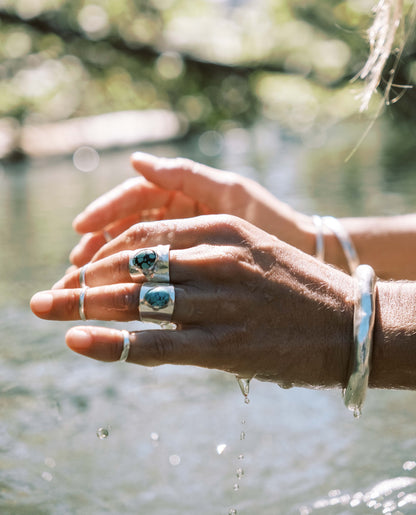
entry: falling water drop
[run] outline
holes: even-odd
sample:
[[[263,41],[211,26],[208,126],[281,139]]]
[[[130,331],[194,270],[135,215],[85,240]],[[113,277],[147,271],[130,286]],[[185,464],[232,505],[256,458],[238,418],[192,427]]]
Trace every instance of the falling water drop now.
[[[217,450],[217,454],[220,455],[223,453],[227,446],[226,444],[218,444],[216,450]]]
[[[158,433],[154,432],[153,431],[150,435],[150,438],[152,442],[158,442],[160,438]]]
[[[238,468],[236,472],[237,479],[240,480],[241,480],[244,475],[244,470],[242,468]]]
[[[240,488],[238,483],[235,483],[233,486],[233,490],[236,491],[240,490],[238,489]]]
[[[238,384],[242,393],[246,399],[249,393],[249,389],[250,379],[236,377]]]
[[[246,434],[243,430],[240,434],[240,440],[245,440]]]
[[[101,427],[97,429],[96,434],[98,438],[102,440],[107,438],[109,435],[109,431],[107,428]]]
[[[239,460],[243,460],[245,458],[243,454],[240,454],[238,457]]]
[[[237,510],[233,508],[231,508],[228,513],[228,515],[237,515]]]

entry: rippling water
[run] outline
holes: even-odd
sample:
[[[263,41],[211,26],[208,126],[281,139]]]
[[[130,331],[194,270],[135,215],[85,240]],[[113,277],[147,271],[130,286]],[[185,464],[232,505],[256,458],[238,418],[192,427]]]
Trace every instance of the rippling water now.
[[[0,514],[16,514],[205,514],[283,514],[416,513],[416,405],[414,392],[369,392],[362,419],[356,421],[344,408],[339,391],[320,392],[303,389],[282,390],[274,385],[252,381],[250,388],[250,404],[246,404],[235,379],[227,374],[195,368],[165,366],[153,370],[124,364],[102,364],[71,353],[64,344],[64,333],[71,324],[40,321],[31,314],[27,303],[35,290],[47,288],[66,270],[68,253],[77,240],[70,227],[71,220],[89,201],[131,175],[127,152],[102,154],[98,169],[87,174],[76,170],[71,160],[32,163],[0,169],[0,412]],[[368,140],[349,164],[342,163],[350,148],[348,140],[341,145],[334,134],[327,154],[283,139],[276,130],[261,126],[251,132],[230,131],[218,149],[219,155],[201,157],[196,140],[181,145],[152,147],[152,151],[161,155],[184,154],[258,178],[281,198],[303,211],[340,214],[407,212],[414,206],[416,187],[408,172],[387,177],[375,160],[379,150],[376,135]]]

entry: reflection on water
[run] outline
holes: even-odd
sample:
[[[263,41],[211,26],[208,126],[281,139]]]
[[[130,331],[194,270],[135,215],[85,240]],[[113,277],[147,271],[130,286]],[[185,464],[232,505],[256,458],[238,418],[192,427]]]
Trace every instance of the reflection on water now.
[[[101,154],[95,170],[83,173],[69,160],[9,166],[0,172],[0,326],[1,348],[0,375],[0,513],[5,514],[149,514],[226,513],[274,515],[289,514],[415,513],[416,443],[414,427],[416,408],[414,392],[369,392],[363,417],[356,422],[343,406],[339,392],[317,392],[304,389],[283,390],[274,385],[253,381],[250,385],[250,405],[244,403],[234,376],[195,368],[166,366],[153,370],[120,363],[102,364],[71,353],[64,345],[64,333],[71,324],[36,320],[27,307],[32,292],[51,286],[67,267],[67,255],[78,239],[69,226],[73,217],[91,200],[130,175],[127,152]],[[210,155],[210,164],[254,176],[284,200],[303,211],[340,214],[407,212],[415,205],[415,184],[408,172],[387,178],[376,162],[380,144],[373,135],[347,165],[343,161],[351,148],[347,139],[334,132],[326,153],[283,139],[276,130],[261,125],[249,133],[234,129],[224,136],[220,156]],[[153,152],[165,155],[183,154],[206,161],[194,141],[177,146],[152,147]]]

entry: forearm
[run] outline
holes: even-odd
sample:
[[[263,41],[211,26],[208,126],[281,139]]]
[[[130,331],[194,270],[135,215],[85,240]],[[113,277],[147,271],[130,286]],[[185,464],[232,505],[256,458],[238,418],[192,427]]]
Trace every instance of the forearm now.
[[[378,288],[375,329],[374,330],[372,360],[370,379],[370,386],[378,388],[416,389],[416,282],[386,282],[378,281]]]

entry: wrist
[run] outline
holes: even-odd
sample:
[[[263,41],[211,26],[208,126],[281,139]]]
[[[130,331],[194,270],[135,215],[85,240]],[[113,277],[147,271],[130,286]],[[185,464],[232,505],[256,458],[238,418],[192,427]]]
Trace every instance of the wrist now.
[[[378,294],[376,304],[376,314],[373,343],[373,353],[369,384],[375,388],[387,388],[412,389],[416,388],[416,311],[415,307],[416,285],[412,282],[378,282]]]

